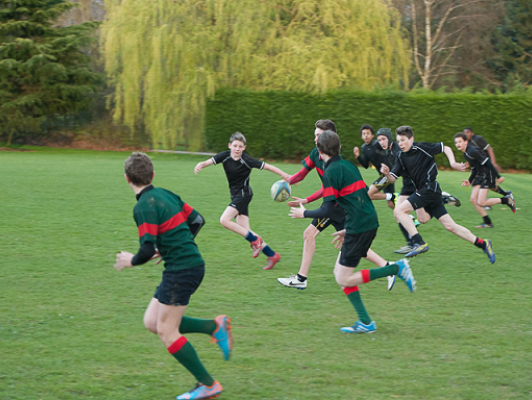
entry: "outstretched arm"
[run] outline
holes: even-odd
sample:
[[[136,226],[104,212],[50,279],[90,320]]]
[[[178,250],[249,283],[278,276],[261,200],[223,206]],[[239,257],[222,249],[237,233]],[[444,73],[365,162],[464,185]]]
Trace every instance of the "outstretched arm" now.
[[[300,204],[307,204],[312,202],[318,199],[323,197],[323,185],[319,190],[311,195],[304,199],[303,199],[293,196],[292,197],[294,200],[287,202],[287,205],[291,207],[296,207]]]
[[[459,171],[465,171],[466,167],[465,167],[464,163],[457,163],[455,159],[454,154],[451,148],[447,146],[444,146],[444,152],[448,159],[451,167],[456,170]]]
[[[211,157],[210,159],[207,160],[199,163],[195,166],[194,171],[195,175],[196,174],[204,168],[208,166],[213,165],[213,161]]]
[[[497,172],[501,172],[502,169],[501,168],[496,162],[496,160],[493,148],[491,147],[490,146],[487,150],[492,164],[493,164],[493,166],[496,170]]]
[[[300,171],[293,175],[289,178],[288,183],[290,183],[292,185],[302,181],[306,176],[309,172],[306,167],[302,167]]]
[[[290,179],[290,175],[286,173],[278,168],[272,165],[265,163],[263,169],[274,173],[280,176],[285,180],[287,181]]]

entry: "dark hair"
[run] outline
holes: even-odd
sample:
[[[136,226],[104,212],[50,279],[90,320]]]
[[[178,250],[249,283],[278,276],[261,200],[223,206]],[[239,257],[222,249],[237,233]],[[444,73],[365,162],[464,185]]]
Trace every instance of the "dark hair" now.
[[[454,139],[458,138],[462,138],[464,141],[468,141],[467,135],[463,132],[458,132],[454,135]]]
[[[464,131],[468,130],[472,132],[474,132],[472,128],[470,127],[466,127],[465,126]]]
[[[320,129],[324,131],[329,130],[335,132],[337,132],[336,126],[334,122],[328,119],[324,120],[321,120],[321,119],[317,121],[316,120],[315,127]]]
[[[392,144],[393,140],[393,136],[392,131],[388,128],[385,127],[378,129],[376,135],[377,137],[382,136],[386,136],[388,139],[388,146],[390,146]]]
[[[335,156],[339,155],[341,145],[339,137],[337,133],[330,130],[325,130],[327,131],[322,132],[318,139],[317,143],[317,147],[319,151],[331,157],[335,157]]]
[[[231,136],[229,140],[229,143],[231,143],[236,140],[240,141],[246,145],[246,140],[243,134],[242,133],[238,131],[231,135]]]
[[[405,136],[410,139],[410,137],[411,139],[414,135],[413,131],[410,126],[401,126],[396,129],[396,135],[401,135]]]
[[[124,165],[125,173],[133,185],[140,186],[149,185],[152,181],[154,169],[153,164],[149,156],[144,153],[140,152],[133,152],[126,160]]]
[[[373,136],[374,134],[374,129],[371,125],[367,124],[363,124],[360,129],[360,133],[362,136],[362,131],[366,129],[369,129],[371,132]]]

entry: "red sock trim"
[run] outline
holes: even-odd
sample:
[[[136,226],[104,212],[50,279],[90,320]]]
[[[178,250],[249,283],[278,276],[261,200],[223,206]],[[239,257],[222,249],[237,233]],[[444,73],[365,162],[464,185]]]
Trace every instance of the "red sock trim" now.
[[[359,291],[358,285],[353,287],[349,287],[343,288],[343,291],[345,295],[350,295],[352,293]]]
[[[187,339],[183,336],[182,336],[178,339],[168,347],[168,351],[170,354],[174,354],[178,352],[187,342]]]
[[[364,283],[366,283],[370,282],[370,273],[369,269],[364,269],[366,270],[361,270],[362,278]]]

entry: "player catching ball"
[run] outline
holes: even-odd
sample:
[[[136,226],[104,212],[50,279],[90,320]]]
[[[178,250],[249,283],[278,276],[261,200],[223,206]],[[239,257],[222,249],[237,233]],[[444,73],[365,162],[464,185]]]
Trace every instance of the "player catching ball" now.
[[[259,160],[253,158],[244,152],[246,145],[246,139],[242,133],[236,132],[229,139],[229,150],[217,154],[208,160],[198,163],[194,169],[194,173],[198,174],[203,168],[213,165],[222,164],[229,184],[231,201],[219,219],[223,227],[240,235],[250,242],[254,258],[258,257],[261,251],[268,257],[267,265],[262,269],[267,270],[272,269],[281,257],[278,253],[273,251],[263,240],[260,236],[250,230],[249,213],[248,207],[253,197],[253,193],[249,183],[252,168],[263,169],[275,173],[287,181],[291,176],[276,167]]]
[[[132,153],[125,162],[125,179],[136,195],[137,202],[134,208],[134,218],[139,231],[140,249],[136,255],[126,252],[117,253],[115,268],[118,272],[125,268],[143,264],[155,257],[160,256],[165,263],[165,269],[160,283],[144,314],[144,325],[151,332],[157,334],[172,356],[190,372],[198,382],[195,388],[177,397],[178,400],[187,399],[206,399],[217,397],[223,390],[221,384],[213,379],[200,360],[193,346],[183,334],[190,333],[201,333],[209,335],[218,343],[225,359],[229,359],[232,347],[231,322],[227,316],[221,315],[212,320],[192,318],[184,315],[191,296],[199,287],[203,279],[205,271],[204,261],[194,240],[194,236],[205,223],[201,215],[174,193],[164,189],[154,187],[151,183],[154,176],[153,164],[145,153]]]
[[[320,155],[325,162],[325,167],[323,179],[323,194],[324,202],[319,209],[310,211],[305,209],[303,205],[291,208],[290,217],[295,218],[324,218],[332,212],[337,201],[344,209],[346,214],[345,229],[334,234],[341,245],[341,250],[334,269],[335,280],[340,285],[358,314],[358,320],[351,326],[341,328],[341,332],[352,333],[370,333],[376,331],[376,324],[369,316],[362,301],[358,286],[376,279],[396,275],[405,281],[410,291],[415,291],[416,283],[407,260],[401,260],[394,263],[389,263],[370,249],[379,225],[376,211],[368,195],[367,187],[357,167],[350,162],[342,159],[340,155],[340,140],[338,135],[331,131],[324,131],[317,140],[317,147]],[[373,269],[365,269],[358,272],[354,271],[361,259],[365,258],[380,267]]]

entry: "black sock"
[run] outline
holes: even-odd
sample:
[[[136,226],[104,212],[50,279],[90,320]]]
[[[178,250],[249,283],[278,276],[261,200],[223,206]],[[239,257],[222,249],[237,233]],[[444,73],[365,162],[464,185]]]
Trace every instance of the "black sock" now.
[[[492,222],[489,216],[487,215],[483,217],[484,223],[489,225],[489,224],[493,223]]]
[[[307,279],[307,277],[303,276],[298,273],[297,276],[298,280],[301,282],[305,282]]]
[[[418,244],[421,245],[425,244],[425,243],[421,237],[419,233],[412,237],[412,241],[414,244]]]
[[[499,186],[498,185],[497,190],[496,192],[503,195],[504,196],[508,195],[509,193],[507,192]]]
[[[399,227],[406,241],[409,246],[412,246],[412,239],[409,234],[407,230],[403,227],[403,225],[399,223]]]
[[[486,248],[486,244],[482,239],[477,237],[474,244],[477,248],[478,247],[482,249],[484,249]]]
[[[502,198],[501,199],[501,204],[506,204],[507,206],[508,202],[508,198],[504,197]]]

